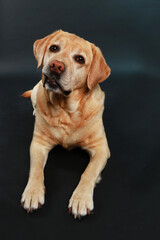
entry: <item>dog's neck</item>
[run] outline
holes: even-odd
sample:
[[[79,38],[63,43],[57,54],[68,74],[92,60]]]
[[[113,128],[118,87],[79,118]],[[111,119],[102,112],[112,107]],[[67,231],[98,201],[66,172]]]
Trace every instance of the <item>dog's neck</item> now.
[[[80,106],[82,107],[83,103],[84,105],[87,99],[90,95],[90,91],[86,88],[84,87],[82,88],[73,90],[70,94],[69,96],[66,96],[45,90],[46,91],[45,95],[46,93],[48,100],[53,106],[54,107],[58,108],[62,108],[63,110],[68,112],[73,113],[78,110]]]

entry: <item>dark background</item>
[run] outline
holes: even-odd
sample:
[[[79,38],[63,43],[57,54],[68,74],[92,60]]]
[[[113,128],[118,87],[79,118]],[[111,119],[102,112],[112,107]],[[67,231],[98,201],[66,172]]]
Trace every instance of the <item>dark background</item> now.
[[[160,72],[159,68],[160,48],[160,0],[95,0],[89,1],[83,0],[79,1],[31,0],[1,0],[0,5],[0,80],[0,179],[0,218],[1,238],[5,240],[34,239],[106,239],[110,240],[159,239],[160,235],[160,154],[159,142],[160,132]],[[32,88],[40,79],[40,71],[36,69],[36,63],[32,50],[33,41],[46,35],[58,29],[62,29],[76,34],[94,43],[100,47],[113,73],[101,86],[106,93],[104,123],[112,155],[103,173],[103,180],[95,189],[94,201],[95,205],[94,214],[79,221],[73,219],[68,213],[67,207],[69,199],[89,159],[87,154],[79,149],[68,152],[58,146],[50,154],[45,170],[45,183],[47,191],[45,204],[43,208],[31,215],[26,213],[20,206],[21,195],[27,182],[29,169],[29,146],[31,141],[34,123],[34,119],[30,100],[21,98],[22,92]]]

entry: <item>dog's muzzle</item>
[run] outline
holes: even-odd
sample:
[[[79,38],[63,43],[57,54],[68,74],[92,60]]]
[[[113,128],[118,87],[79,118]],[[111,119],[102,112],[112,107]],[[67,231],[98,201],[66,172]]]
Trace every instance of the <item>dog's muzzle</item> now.
[[[64,89],[62,85],[61,84],[61,76],[64,71],[65,71],[65,67],[64,63],[57,60],[55,60],[51,62],[51,64],[47,67],[49,68],[43,71],[42,69],[43,76],[44,74],[44,78],[43,87],[44,87],[48,90],[58,93],[61,93],[67,96],[72,92],[69,90]]]
[[[48,90],[55,92],[59,92],[57,91],[60,90],[60,92],[66,96],[67,96],[72,92],[69,90],[64,90],[60,83],[60,82],[59,78],[58,80],[56,76],[54,77],[49,77],[43,73],[44,77],[43,87],[44,87]]]
[[[44,80],[43,87],[45,87],[46,82],[48,84],[50,88],[54,88],[55,89],[59,87],[59,85],[57,81],[53,78],[51,78],[46,75],[44,75]]]

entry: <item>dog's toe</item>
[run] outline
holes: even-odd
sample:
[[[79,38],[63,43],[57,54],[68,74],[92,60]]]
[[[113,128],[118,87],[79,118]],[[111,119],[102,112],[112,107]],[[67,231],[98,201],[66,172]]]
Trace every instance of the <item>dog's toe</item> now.
[[[23,195],[22,193],[21,205],[27,212],[27,213],[31,212],[32,214],[33,210],[35,210],[41,208],[41,207],[44,203],[44,187],[40,186],[42,187],[27,186],[26,189],[25,188]]]
[[[80,193],[76,191],[72,196],[69,202],[68,209],[69,209],[69,213],[72,213],[75,219],[78,217],[79,218],[83,217],[87,215],[91,215],[90,214],[93,209],[94,208],[93,203],[92,195],[87,194],[83,193],[80,194]]]

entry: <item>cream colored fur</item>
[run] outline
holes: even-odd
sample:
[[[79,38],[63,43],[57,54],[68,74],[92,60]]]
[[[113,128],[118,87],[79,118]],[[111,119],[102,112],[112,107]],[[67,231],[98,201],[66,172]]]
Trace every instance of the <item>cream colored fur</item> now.
[[[47,90],[43,87],[44,77],[42,73],[42,80],[32,89],[31,98],[34,110],[35,122],[33,137],[30,149],[30,171],[28,183],[23,193],[21,201],[24,207],[28,212],[38,208],[44,203],[45,188],[44,185],[44,175],[43,171],[46,163],[49,151],[56,145],[60,144],[65,148],[71,148],[74,146],[79,146],[87,151],[90,156],[90,161],[70,199],[68,207],[70,212],[76,217],[84,216],[90,213],[94,209],[93,194],[95,184],[100,181],[100,174],[106,164],[107,160],[110,156],[110,153],[103,125],[102,116],[104,108],[104,95],[98,83],[103,81],[109,76],[110,70],[104,59],[100,50],[94,45],[85,40],[67,32],[58,31],[40,40],[37,40],[34,45],[34,52],[39,66],[42,65],[42,72],[55,58],[65,63],[66,67],[66,71],[63,76],[62,83],[64,88],[73,90],[68,97],[64,96],[61,92],[55,93]],[[79,66],[73,59],[73,55],[77,53],[85,55],[86,61],[85,66]],[[49,53],[49,46],[54,43],[59,44],[62,50],[56,54]]]

